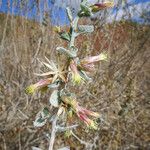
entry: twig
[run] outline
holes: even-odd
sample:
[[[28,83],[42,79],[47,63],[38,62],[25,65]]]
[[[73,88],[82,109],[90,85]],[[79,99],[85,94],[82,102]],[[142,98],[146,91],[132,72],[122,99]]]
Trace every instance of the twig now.
[[[73,125],[71,126],[64,127],[58,126],[55,128],[59,131],[64,131],[73,129],[79,126],[77,125]]]
[[[1,136],[4,144],[3,145],[4,150],[7,150],[6,142],[5,138],[1,132],[0,134]]]
[[[6,35],[7,26],[9,17],[9,13],[7,13],[6,20],[4,27],[3,34],[2,33],[2,38],[0,48],[1,48],[0,50],[1,52],[3,47],[4,49],[4,42]]]
[[[35,54],[32,60],[32,64],[34,62],[37,57],[38,53],[39,53],[42,42],[42,38],[40,37],[38,41],[38,46]]]
[[[91,143],[88,143],[82,140],[75,134],[71,131],[72,135],[82,144],[85,145],[86,149],[89,148],[87,149],[91,149],[92,145]]]
[[[19,141],[18,142],[19,146],[19,150],[23,149],[22,148],[21,143],[21,131],[19,131]]]

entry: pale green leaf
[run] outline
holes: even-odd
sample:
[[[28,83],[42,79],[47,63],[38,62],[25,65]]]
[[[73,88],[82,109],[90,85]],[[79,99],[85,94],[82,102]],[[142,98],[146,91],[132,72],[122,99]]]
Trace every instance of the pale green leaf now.
[[[59,106],[59,94],[58,96],[59,92],[58,90],[54,90],[51,95],[49,101],[52,106],[57,107]]]
[[[90,33],[94,31],[94,26],[92,25],[79,25],[78,28],[78,32],[81,33]]]
[[[66,9],[68,17],[70,21],[71,23],[73,19],[72,14],[72,13],[69,7],[66,8]]]

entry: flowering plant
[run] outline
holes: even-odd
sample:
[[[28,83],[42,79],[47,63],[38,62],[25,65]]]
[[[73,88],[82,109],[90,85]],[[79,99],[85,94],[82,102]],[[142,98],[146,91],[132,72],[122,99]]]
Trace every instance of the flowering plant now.
[[[77,116],[84,123],[90,128],[95,130],[99,127],[95,119],[100,117],[100,114],[89,110],[81,106],[77,100],[75,94],[71,93],[70,89],[66,87],[71,81],[74,85],[78,85],[84,83],[85,85],[88,80],[92,80],[87,75],[95,70],[95,63],[107,59],[107,55],[104,53],[98,54],[100,55],[94,56],[86,57],[82,59],[79,58],[78,53],[78,48],[74,45],[76,37],[81,34],[90,33],[94,31],[94,26],[90,25],[79,25],[78,20],[83,17],[89,17],[100,10],[110,7],[112,7],[112,3],[108,2],[95,4],[91,4],[86,1],[88,0],[83,0],[80,5],[80,9],[77,16],[73,18],[71,10],[68,8],[66,8],[67,14],[70,21],[70,27],[69,31],[63,31],[60,26],[54,28],[55,32],[58,33],[59,37],[69,43],[67,48],[61,47],[56,47],[56,52],[65,56],[67,61],[65,65],[61,66],[60,62],[56,62],[50,61],[47,57],[46,60],[48,62],[41,62],[41,64],[49,71],[40,73],[36,73],[37,76],[45,77],[45,79],[42,79],[38,82],[27,87],[26,90],[27,93],[31,94],[38,90],[49,90],[47,89],[53,90],[49,100],[50,103],[57,111],[52,117],[48,107],[43,108],[37,115],[34,122],[34,126],[41,127],[45,125],[48,121],[52,121],[52,129],[49,147],[49,150],[53,149],[55,133],[63,128],[57,125],[57,121],[62,117],[66,118],[66,124],[68,125],[68,119]],[[65,127],[63,131],[70,130],[75,127],[77,127],[77,125],[73,126]]]

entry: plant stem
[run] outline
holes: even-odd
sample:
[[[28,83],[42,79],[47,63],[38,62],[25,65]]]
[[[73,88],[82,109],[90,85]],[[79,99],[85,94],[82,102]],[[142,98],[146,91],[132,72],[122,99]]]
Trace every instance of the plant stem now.
[[[51,137],[49,143],[49,149],[47,150],[53,150],[53,148],[55,140],[57,129],[57,125],[56,127],[58,116],[56,115],[52,123],[52,128]],[[73,31],[72,30],[71,40],[69,44],[69,48],[72,48],[74,46],[75,38],[76,31],[79,18],[80,17],[76,17],[74,20],[74,24],[72,25]],[[64,86],[63,84],[62,86]],[[68,69],[68,66],[67,67]]]
[[[53,150],[53,147],[56,135],[56,127],[58,116],[56,115],[52,123],[52,128],[51,137],[49,143],[49,149],[47,150]]]
[[[72,28],[72,33],[70,42],[69,47],[70,48],[74,46],[74,45],[76,34],[77,27],[78,23],[79,17],[76,17],[74,20],[72,26],[71,24]]]
[[[57,130],[61,132],[64,131],[70,130],[78,127],[78,125],[74,125],[65,127],[57,126]]]
[[[75,32],[73,31],[71,38],[70,44],[69,48],[70,46],[70,48],[74,46],[75,36]]]

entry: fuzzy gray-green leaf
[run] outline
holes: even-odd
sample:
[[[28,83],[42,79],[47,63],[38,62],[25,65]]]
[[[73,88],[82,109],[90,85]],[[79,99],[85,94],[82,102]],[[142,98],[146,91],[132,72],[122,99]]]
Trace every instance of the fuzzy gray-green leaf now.
[[[73,19],[72,14],[72,13],[69,7],[66,8],[66,9],[68,17],[70,21],[71,23]]]
[[[92,14],[90,6],[87,2],[88,1],[83,1],[80,5],[81,10],[79,11],[78,16],[81,17],[90,17]]]
[[[45,125],[49,116],[49,112],[48,107],[47,109],[46,107],[42,109],[36,116],[36,118],[33,124],[34,124],[35,127],[41,127]]]
[[[79,25],[78,28],[78,32],[81,33],[90,33],[94,31],[94,26],[92,25]]]
[[[59,52],[64,54],[72,58],[77,56],[77,52],[72,50],[73,51],[69,50],[68,50],[62,47],[57,47],[56,50],[59,51]]]
[[[69,33],[65,32],[61,32],[63,33],[60,33],[60,37],[65,40],[68,41],[70,41],[71,38]]]
[[[59,106],[59,96],[58,95],[59,91],[58,90],[54,90],[51,95],[49,101],[52,106],[57,107]]]

